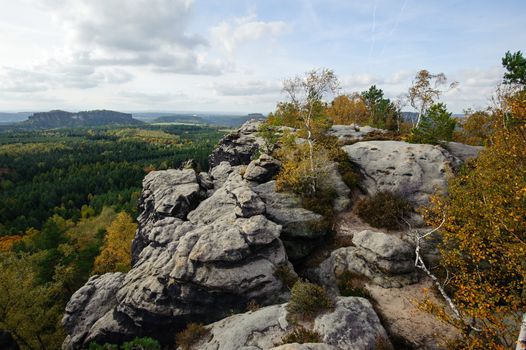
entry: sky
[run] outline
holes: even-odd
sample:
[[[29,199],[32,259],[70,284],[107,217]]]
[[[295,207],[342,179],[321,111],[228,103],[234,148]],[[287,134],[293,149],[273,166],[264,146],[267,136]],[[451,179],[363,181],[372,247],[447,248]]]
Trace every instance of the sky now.
[[[426,69],[433,73],[444,73],[450,81],[458,81],[458,87],[444,93],[441,99],[453,113],[460,113],[467,108],[485,108],[502,75],[501,59],[506,51],[526,51],[526,1],[522,0],[360,0],[34,0],[0,0],[0,111],[17,111],[110,109],[124,111],[205,111],[247,113],[256,112],[267,113],[275,109],[276,103],[287,98],[281,91],[282,81],[316,68],[331,68],[339,78],[342,93],[362,91],[375,83],[391,99],[405,94],[417,71]]]

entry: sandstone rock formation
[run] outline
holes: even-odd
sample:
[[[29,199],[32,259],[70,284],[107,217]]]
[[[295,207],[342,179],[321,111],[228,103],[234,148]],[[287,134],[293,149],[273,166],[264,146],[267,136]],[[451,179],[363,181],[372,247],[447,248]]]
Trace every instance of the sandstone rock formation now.
[[[365,141],[342,147],[348,156],[350,161],[358,166],[364,178],[361,184],[362,188],[367,194],[371,195],[379,191],[388,191],[402,194],[416,205],[428,203],[428,196],[436,191],[445,192],[447,185],[447,180],[452,174],[454,168],[458,167],[460,161],[440,146],[425,144],[412,144],[400,141]]]
[[[343,144],[347,144],[362,140],[365,137],[370,134],[375,133],[381,134],[386,132],[386,130],[374,128],[369,126],[361,126],[354,124],[349,125],[333,125],[328,131],[329,135],[337,137],[339,142]]]
[[[336,278],[343,273],[347,272],[370,279],[374,283],[385,288],[399,287],[418,282],[418,275],[414,265],[414,246],[396,236],[377,231],[364,230],[355,234],[352,240],[354,246],[340,248],[332,252],[330,257],[321,263],[315,274],[317,280],[329,288],[334,288]]]
[[[246,123],[238,130],[223,137],[218,146],[209,157],[209,163],[211,168],[216,166],[225,161],[233,166],[238,165],[245,165],[249,164],[253,156],[264,143],[263,139],[256,135],[260,122],[254,121]]]
[[[279,345],[283,336],[292,329],[286,318],[285,303],[290,295],[288,289],[275,272],[284,265],[294,271],[289,261],[303,258],[322,243],[329,229],[322,216],[302,207],[300,197],[291,193],[277,192],[274,177],[280,169],[280,162],[265,154],[255,157],[264,142],[256,134],[259,122],[249,122],[236,132],[225,137],[210,157],[210,171],[197,174],[191,166],[182,169],[151,172],[145,177],[139,208],[139,226],[133,243],[132,268],[127,274],[113,273],[93,277],[73,295],[67,306],[63,321],[67,336],[63,349],[79,349],[91,342],[119,342],[139,336],[151,336],[166,344],[173,344],[175,333],[191,322],[211,323],[209,336],[204,338],[197,349],[374,349],[378,339],[386,339],[387,335],[371,305],[366,299],[351,297],[337,297],[335,310],[319,316],[307,326],[321,335],[323,343]],[[358,166],[363,175],[362,188],[367,195],[383,190],[403,193],[416,204],[426,203],[428,195],[437,189],[444,191],[449,175],[471,151],[456,145],[455,157],[439,146],[416,145],[395,141],[362,141],[343,147],[350,160]],[[336,294],[336,277],[345,271],[367,278],[373,283],[386,288],[401,287],[414,283],[419,279],[414,266],[414,249],[409,238],[377,231],[359,229],[353,232],[353,246],[336,249],[315,271],[314,276]],[[335,163],[330,165],[327,179],[335,189],[334,208],[338,212],[350,207],[350,189],[345,185]],[[344,142],[353,142],[378,129],[334,126],[330,132]],[[233,312],[243,312],[250,301],[268,307],[228,317]]]
[[[305,326],[320,334],[322,343],[310,344],[293,344],[279,345],[286,333],[290,332],[294,327],[287,320],[286,304],[276,305],[265,307],[253,312],[249,312],[232,316],[207,326],[209,333],[200,343],[195,344],[195,348],[203,350],[262,349],[346,349],[373,350],[379,338],[387,340],[387,335],[371,305],[366,299],[354,297],[337,297],[334,310],[317,316],[314,321]]]
[[[253,300],[264,305],[285,301],[289,293],[275,273],[276,267],[289,264],[283,245],[279,239],[282,227],[264,217],[265,204],[238,173],[231,173],[223,185],[186,215],[182,215],[180,211],[165,210],[167,206],[185,198],[178,189],[179,186],[198,185],[195,174],[191,177],[192,170],[170,170],[150,173],[146,179],[136,240],[142,242],[143,248],[134,243],[134,267],[126,274],[107,274],[90,280],[85,286],[75,293],[68,304],[64,324],[69,335],[63,347],[67,349],[76,349],[91,341],[122,341],[134,335],[149,335],[166,342],[171,342],[176,329],[181,329],[189,321],[211,322],[226,316],[234,310],[243,310],[248,302]],[[181,182],[181,178],[193,178],[188,182]],[[186,211],[187,206],[180,206],[181,210]],[[155,189],[150,188],[151,184],[156,184]]]

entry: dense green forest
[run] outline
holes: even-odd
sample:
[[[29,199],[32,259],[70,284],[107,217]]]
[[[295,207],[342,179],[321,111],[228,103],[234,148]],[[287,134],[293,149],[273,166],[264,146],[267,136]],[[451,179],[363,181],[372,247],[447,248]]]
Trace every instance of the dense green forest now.
[[[112,206],[119,210],[124,210],[134,214],[142,177],[150,170],[178,167],[183,160],[194,159],[205,170],[207,166],[207,156],[222,134],[217,128],[185,125],[168,125],[136,128],[121,128],[77,129],[4,133],[0,135],[0,236],[20,234],[32,227],[40,230],[47,218],[55,214],[67,219],[77,220],[93,210],[96,215],[106,206]]]

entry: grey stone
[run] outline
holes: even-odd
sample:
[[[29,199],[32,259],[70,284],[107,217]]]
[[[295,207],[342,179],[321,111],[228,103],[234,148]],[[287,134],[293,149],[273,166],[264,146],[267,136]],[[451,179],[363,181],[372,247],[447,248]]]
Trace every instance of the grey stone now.
[[[222,162],[227,162],[233,166],[240,165],[248,165],[256,152],[264,145],[264,141],[261,137],[257,136],[257,131],[261,122],[253,120],[245,123],[240,129],[223,137],[220,141],[217,148],[212,153],[209,157],[209,163],[212,168],[218,165]]]
[[[354,124],[349,125],[333,125],[328,131],[329,135],[337,137],[339,141],[344,144],[355,142],[361,140],[369,134],[374,133],[385,133],[386,130],[374,128],[369,126],[361,126]]]
[[[234,315],[207,326],[209,334],[194,345],[196,349],[205,350],[221,350],[240,349],[244,350],[261,349],[276,349],[283,350],[290,349],[311,350],[354,349],[373,349],[378,338],[387,339],[387,335],[371,305],[366,299],[351,297],[337,297],[334,310],[315,317],[313,330],[319,332],[323,343],[293,344],[279,345],[286,334],[293,330],[294,326],[288,323],[287,318],[286,304],[268,306],[247,313]]]
[[[479,146],[474,146],[460,143],[456,142],[447,142],[444,146],[453,156],[459,159],[464,162],[465,162],[471,159],[477,158],[479,154],[485,147]]]
[[[63,347],[67,349],[74,348],[83,343],[90,332],[94,323],[101,318],[113,308],[117,304],[116,293],[122,285],[125,275],[121,273],[109,273],[101,276],[96,275],[90,278],[87,283],[73,294],[66,306],[65,313],[62,323],[67,334]]]
[[[461,162],[441,147],[425,144],[412,144],[400,141],[363,141],[341,148],[347,153],[349,160],[358,166],[364,177],[361,185],[367,194],[372,195],[379,191],[388,191],[401,194],[417,205],[428,204],[428,197],[437,191],[442,193],[446,192],[448,179],[452,176],[454,168]]]
[[[269,181],[280,171],[281,167],[281,163],[274,158],[266,154],[262,154],[258,159],[251,162],[246,169],[244,174],[244,178],[249,181],[253,181],[261,183]]]
[[[337,299],[334,311],[330,313],[323,314],[317,317],[314,322],[314,330],[321,334],[323,342],[341,349],[360,350],[375,350],[378,339],[383,339],[389,344],[388,336],[373,308],[371,304],[367,299],[355,297],[350,297],[344,298],[342,297]]]

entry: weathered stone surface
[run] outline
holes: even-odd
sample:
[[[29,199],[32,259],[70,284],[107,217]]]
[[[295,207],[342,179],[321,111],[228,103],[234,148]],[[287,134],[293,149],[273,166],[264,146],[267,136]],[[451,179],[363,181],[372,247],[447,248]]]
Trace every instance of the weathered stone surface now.
[[[388,344],[389,342],[387,334],[373,308],[371,304],[367,299],[355,297],[339,298],[337,299],[334,311],[330,313],[323,314],[317,317],[314,323],[314,330],[321,334],[324,343],[343,349],[362,350],[375,350],[377,342],[380,338],[385,339]]]
[[[349,188],[345,183],[342,178],[338,170],[338,163],[333,163],[329,168],[328,174],[326,179],[330,185],[330,187],[334,189],[336,195],[333,202],[333,208],[336,212],[340,212],[346,209],[350,206],[351,202],[350,196],[351,192]]]
[[[90,332],[94,323],[100,319],[113,308],[117,304],[116,293],[122,285],[125,275],[121,273],[109,273],[101,276],[97,275],[90,278],[88,282],[81,288],[75,292],[66,306],[65,313],[62,322],[65,330],[68,335],[64,342],[63,348],[67,349],[73,348],[79,344],[83,344]]]
[[[287,320],[286,304],[276,305],[265,307],[253,312],[249,312],[232,316],[207,326],[209,334],[194,347],[203,350],[220,350],[241,349],[245,350],[262,349],[317,349],[322,350],[331,349],[375,349],[375,345],[378,338],[387,339],[387,335],[371,305],[366,299],[353,297],[337,297],[335,310],[318,316],[311,327],[320,334],[323,342],[314,344],[291,344],[279,345],[285,335],[293,329],[293,325],[289,324]]]
[[[267,219],[262,215],[258,215],[247,218],[238,218],[236,221],[236,225],[240,228],[242,233],[247,241],[250,245],[254,245],[269,244],[274,240],[278,238],[281,232],[281,226]]]
[[[369,278],[372,282],[385,288],[401,287],[418,281],[418,275],[414,265],[414,249],[412,245],[396,236],[380,232],[365,230],[355,234],[353,238],[354,246],[340,248],[332,252],[330,257],[321,263],[317,269],[311,272],[316,280],[334,291],[336,282],[336,277],[347,271],[359,275]]]
[[[311,238],[318,237],[326,233],[317,231],[311,226],[324,218],[320,215],[301,207],[301,201],[299,197],[291,193],[277,192],[275,186],[275,181],[271,181],[252,188],[261,198],[266,205],[266,216],[273,221],[283,226],[283,234],[294,237],[302,237]]]
[[[269,181],[280,171],[281,167],[281,163],[274,158],[266,154],[262,154],[258,159],[251,162],[246,169],[244,175],[245,180],[254,181],[261,183]]]
[[[371,195],[379,191],[387,191],[399,193],[418,205],[428,203],[428,196],[436,191],[444,192],[447,187],[447,181],[453,170],[460,162],[440,146],[436,146],[425,144],[412,144],[400,141],[363,141],[341,148],[347,153],[349,160],[358,166],[364,177],[361,185],[366,192]]]
[[[210,171],[211,178],[213,182],[213,187],[217,189],[222,187],[228,178],[232,173],[239,173],[241,166],[234,166],[230,165],[227,161],[223,161],[218,165],[212,168]]]
[[[328,133],[329,135],[337,137],[340,142],[344,144],[358,141],[362,139],[369,134],[373,133],[385,133],[386,130],[374,128],[369,126],[361,126],[352,124],[350,125],[334,125],[329,129]]]
[[[301,207],[301,201],[299,197],[291,193],[276,192],[275,181],[270,181],[252,188],[258,194],[265,204],[266,208],[266,217],[276,223],[282,226],[281,239],[287,249],[287,253],[290,259],[299,259],[308,255],[318,243],[317,240],[327,233],[320,224],[324,218],[320,215]]]
[[[263,139],[256,135],[259,126],[261,122],[257,121],[248,121],[240,129],[233,133],[227,135],[221,139],[218,146],[209,157],[209,163],[211,168],[216,166],[225,161],[233,166],[240,165],[248,165],[250,162],[253,156],[264,143]]]
[[[172,216],[156,214],[155,205],[143,205],[139,220],[140,228],[137,236],[147,244],[138,252],[132,269],[125,275],[119,275],[119,283],[109,293],[105,293],[107,287],[91,281],[74,295],[107,295],[107,299],[92,298],[88,308],[98,308],[91,318],[78,317],[89,296],[81,298],[74,296],[68,305],[70,316],[65,318],[66,329],[69,335],[64,349],[79,349],[89,340],[118,342],[129,339],[134,335],[152,336],[166,343],[172,342],[174,332],[184,327],[188,321],[212,322],[228,315],[234,310],[243,310],[251,299],[262,305],[283,302],[288,298],[289,292],[280,279],[274,275],[278,266],[289,264],[284,247],[280,239],[281,226],[265,218],[265,205],[259,196],[237,172],[231,172],[222,186],[182,219],[174,212]],[[174,185],[173,192],[177,192],[177,187],[186,185]]]
[[[153,224],[163,217],[173,217],[181,219],[185,219],[187,215],[191,210],[195,209],[204,196],[204,190],[199,185],[196,173],[193,169],[176,170],[172,169],[163,171],[155,171],[148,174],[143,181],[143,191],[139,203],[139,210],[140,214],[138,218],[139,226],[132,247],[132,263],[136,262],[141,251],[145,247],[150,243],[148,236],[153,228]]]
[[[468,161],[466,160],[477,158],[479,153],[485,148],[481,146],[473,146],[456,142],[447,142],[444,147],[455,157],[459,159],[464,162]]]

